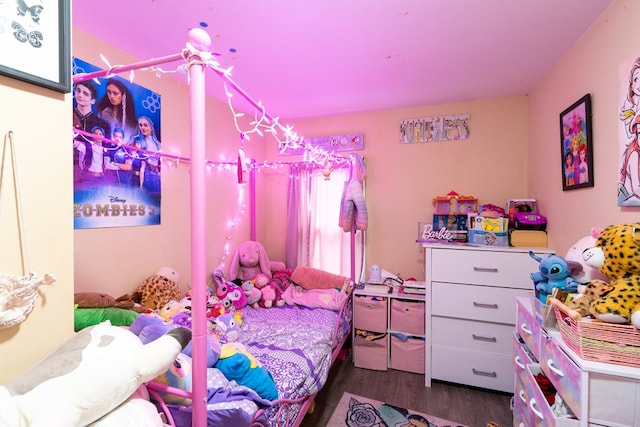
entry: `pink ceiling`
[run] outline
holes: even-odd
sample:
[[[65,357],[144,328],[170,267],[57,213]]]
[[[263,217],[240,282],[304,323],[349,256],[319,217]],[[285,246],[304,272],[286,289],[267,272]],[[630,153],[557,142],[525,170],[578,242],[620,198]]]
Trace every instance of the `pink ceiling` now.
[[[185,46],[189,29],[205,23],[212,40],[212,51],[220,53],[218,60],[223,67],[233,66],[232,79],[256,100],[264,103],[270,115],[288,119],[473,100],[485,98],[527,94],[608,6],[611,0],[236,0],[76,0],[72,5],[73,26],[99,38],[141,60],[177,53]],[[211,72],[207,82],[208,91],[220,100],[224,95],[221,79]]]

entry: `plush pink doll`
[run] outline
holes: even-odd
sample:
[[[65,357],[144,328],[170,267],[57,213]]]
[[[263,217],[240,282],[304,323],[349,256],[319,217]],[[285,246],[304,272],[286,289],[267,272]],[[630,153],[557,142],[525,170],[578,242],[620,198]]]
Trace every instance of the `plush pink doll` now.
[[[280,262],[270,261],[268,257],[265,249],[261,243],[252,240],[240,243],[236,248],[230,267],[229,276],[230,280],[240,279],[242,282],[254,279],[257,274],[261,273],[270,278],[272,277],[272,272],[284,269],[284,263]]]
[[[258,306],[263,308],[280,307],[285,305],[285,301],[282,297],[283,290],[271,279],[265,278],[267,280],[257,280],[254,286],[261,291],[261,297],[257,304]]]

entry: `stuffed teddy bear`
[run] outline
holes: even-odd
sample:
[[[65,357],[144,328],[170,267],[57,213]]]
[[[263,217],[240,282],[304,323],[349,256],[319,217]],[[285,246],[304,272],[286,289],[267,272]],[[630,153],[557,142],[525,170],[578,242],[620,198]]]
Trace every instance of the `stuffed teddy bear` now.
[[[631,323],[640,329],[640,222],[632,223],[611,225],[604,228],[599,235],[593,248],[584,251],[583,256],[586,264],[599,270],[608,280],[613,289],[605,295],[593,301],[590,306],[590,313],[596,318],[602,321],[612,323]]]
[[[0,387],[0,425],[16,427],[55,425],[74,426],[87,425],[99,419],[119,406],[145,382],[149,381],[167,370],[190,339],[191,332],[184,328],[174,328],[153,342],[145,345],[130,330],[112,325],[107,321],[78,332],[39,362],[10,382]]]
[[[135,301],[153,310],[160,309],[171,300],[177,301],[181,301],[181,295],[178,283],[180,279],[179,275],[174,269],[165,266],[160,268],[155,274],[144,281],[137,287],[134,293],[139,295],[140,301]]]
[[[285,267],[284,263],[270,260],[267,255],[266,251],[262,244],[256,241],[242,241],[235,249],[230,267],[229,276],[231,281],[238,279],[242,282],[253,279],[259,273],[265,274],[268,278],[272,278],[272,272],[283,270]]]

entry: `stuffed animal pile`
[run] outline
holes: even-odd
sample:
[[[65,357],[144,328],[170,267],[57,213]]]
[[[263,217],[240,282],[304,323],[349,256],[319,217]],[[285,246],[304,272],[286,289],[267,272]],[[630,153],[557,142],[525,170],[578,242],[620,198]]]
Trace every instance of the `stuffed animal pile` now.
[[[599,320],[612,323],[631,323],[640,329],[640,222],[635,223],[611,225],[603,229],[597,239],[594,247],[587,250],[582,254],[586,264],[599,270],[608,280],[612,290],[604,295],[594,300],[590,305],[590,313]]]
[[[161,267],[156,273],[143,281],[135,290],[134,294],[139,296],[139,301],[135,301],[142,305],[154,310],[161,308],[171,300],[178,301],[182,298],[178,283],[180,279],[178,272],[169,267]]]

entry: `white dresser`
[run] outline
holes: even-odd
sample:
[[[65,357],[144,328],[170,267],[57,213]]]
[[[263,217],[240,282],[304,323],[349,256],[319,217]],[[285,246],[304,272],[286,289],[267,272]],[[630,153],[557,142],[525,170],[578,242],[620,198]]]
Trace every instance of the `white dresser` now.
[[[512,363],[513,337],[515,321],[516,297],[527,296],[533,292],[533,285],[529,275],[539,270],[539,263],[529,256],[529,248],[436,244],[423,244],[425,253],[426,304],[425,308],[426,318],[425,385],[429,387],[433,379],[446,381],[506,392],[514,392],[514,372]],[[539,255],[551,253],[548,249],[535,248],[534,252]]]

